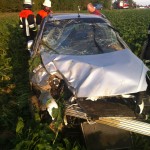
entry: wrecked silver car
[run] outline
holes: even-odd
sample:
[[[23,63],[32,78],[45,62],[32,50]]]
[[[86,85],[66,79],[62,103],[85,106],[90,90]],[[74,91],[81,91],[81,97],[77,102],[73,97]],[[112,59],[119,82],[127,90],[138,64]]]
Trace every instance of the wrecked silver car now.
[[[107,125],[150,136],[150,128],[147,128],[144,132],[141,127],[145,125],[135,122],[140,116],[145,117],[149,113],[147,105],[149,98],[148,92],[149,88],[149,77],[147,73],[149,70],[146,66],[129,48],[106,18],[100,17],[95,15],[77,14],[63,14],[61,15],[49,16],[44,19],[33,46],[34,55],[31,59],[30,74],[30,79],[33,90],[43,110],[47,110],[54,121],[55,119],[55,115],[53,115],[53,108],[59,108],[59,101],[63,102],[65,108],[64,117],[64,121],[66,125],[69,123],[67,116],[74,117],[82,119],[82,123],[87,122],[90,124],[98,123]],[[119,123],[121,118],[125,123],[119,128],[115,123],[118,118]],[[85,124],[82,124],[83,133],[85,130]],[[136,124],[137,128],[132,127]]]

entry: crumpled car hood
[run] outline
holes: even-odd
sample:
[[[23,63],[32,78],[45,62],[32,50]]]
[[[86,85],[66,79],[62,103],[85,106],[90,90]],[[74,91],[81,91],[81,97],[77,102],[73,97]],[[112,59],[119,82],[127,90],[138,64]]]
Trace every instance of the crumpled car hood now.
[[[140,59],[136,56],[128,49],[123,49],[125,50],[108,53],[95,55],[86,55],[82,56],[68,55],[49,54],[48,52],[43,52],[41,55],[43,63],[47,71],[51,74],[55,72],[59,72],[62,75],[75,96],[80,97],[87,97],[108,96],[112,96],[124,94],[135,93],[141,91],[145,91],[147,87],[146,79],[145,76],[148,69]]]

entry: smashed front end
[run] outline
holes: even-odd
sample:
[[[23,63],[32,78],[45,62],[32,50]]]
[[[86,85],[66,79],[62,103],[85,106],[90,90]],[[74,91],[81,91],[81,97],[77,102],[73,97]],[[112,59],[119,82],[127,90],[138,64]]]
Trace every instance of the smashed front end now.
[[[70,116],[80,118],[92,122],[100,118],[115,118],[113,117],[122,118],[120,117],[129,118],[137,118],[138,113],[142,115],[144,106],[143,101],[148,86],[146,80],[146,76],[148,69],[141,60],[134,55],[123,41],[110,25],[105,20],[97,18],[82,18],[64,19],[51,18],[46,20],[34,47],[35,54],[31,61],[30,74],[30,79],[33,90],[43,110],[47,110],[54,121],[56,116],[52,111],[59,108],[61,104],[64,106],[64,116]],[[67,118],[65,122],[67,125]]]

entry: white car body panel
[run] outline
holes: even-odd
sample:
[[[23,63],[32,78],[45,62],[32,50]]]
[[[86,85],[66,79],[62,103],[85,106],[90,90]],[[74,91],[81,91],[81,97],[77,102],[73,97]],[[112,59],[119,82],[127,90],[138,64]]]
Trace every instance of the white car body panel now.
[[[65,55],[49,54],[48,52],[44,52],[41,54],[43,63],[45,67],[49,74],[54,74],[52,73],[58,72],[62,75],[68,84],[68,85],[76,97],[87,97],[108,96],[112,96],[132,93],[136,93],[140,91],[145,91],[147,87],[146,78],[145,78],[148,68],[144,65],[142,61],[129,50],[125,48],[125,50],[108,53],[95,55],[87,55],[81,56],[69,55]]]

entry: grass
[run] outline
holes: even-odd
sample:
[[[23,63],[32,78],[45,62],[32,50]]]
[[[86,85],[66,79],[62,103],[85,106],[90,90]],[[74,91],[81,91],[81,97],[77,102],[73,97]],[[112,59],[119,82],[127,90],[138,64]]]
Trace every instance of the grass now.
[[[0,144],[1,149],[5,150],[16,149],[14,150],[29,149],[29,150],[36,149],[53,149],[51,150],[59,149],[63,150],[70,149],[79,150],[83,147],[76,141],[71,142],[70,140],[66,139],[62,139],[61,132],[56,135],[49,127],[49,124],[45,123],[41,123],[38,110],[30,105],[30,99],[32,95],[29,79],[29,54],[26,49],[26,45],[25,40],[19,27],[18,20],[19,22],[18,13],[0,13],[0,57],[1,61],[0,66],[0,110]]]

